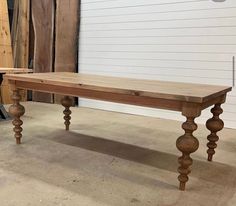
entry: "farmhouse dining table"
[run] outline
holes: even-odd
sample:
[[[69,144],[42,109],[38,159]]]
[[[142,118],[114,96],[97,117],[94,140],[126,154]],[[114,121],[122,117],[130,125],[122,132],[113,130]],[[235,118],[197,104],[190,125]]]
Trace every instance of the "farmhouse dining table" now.
[[[178,149],[182,154],[178,159],[180,165],[178,168],[179,175],[178,177],[180,190],[185,190],[185,185],[188,180],[188,176],[191,171],[190,167],[193,161],[190,155],[198,149],[199,145],[198,139],[192,134],[197,129],[197,125],[194,120],[201,115],[201,111],[213,105],[211,111],[213,115],[206,123],[206,126],[210,132],[207,138],[209,141],[207,145],[208,161],[212,161],[212,158],[215,153],[216,143],[219,139],[217,132],[223,129],[224,125],[223,121],[219,117],[223,111],[220,105],[225,102],[227,93],[233,89],[227,86],[217,86],[201,84],[182,83],[162,81],[137,79],[96,75],[60,72],[56,73],[45,73],[23,74],[6,74],[4,77],[9,83],[13,92],[12,97],[13,105],[8,109],[13,118],[14,131],[17,145],[21,143],[22,133],[22,127],[23,122],[21,119],[25,112],[24,108],[20,103],[21,98],[19,90],[24,89],[51,93],[55,93],[64,95],[61,102],[65,109],[64,111],[65,129],[69,130],[71,115],[70,107],[73,105],[70,96],[75,96],[120,103],[177,111],[182,112],[182,115],[186,117],[186,121],[181,125],[184,131],[183,135],[177,138],[176,145]]]

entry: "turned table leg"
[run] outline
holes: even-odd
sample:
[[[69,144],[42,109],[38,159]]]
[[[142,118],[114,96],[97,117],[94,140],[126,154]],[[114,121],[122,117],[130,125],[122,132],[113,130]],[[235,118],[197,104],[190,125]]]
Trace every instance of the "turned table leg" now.
[[[219,138],[217,134],[218,131],[222,130],[224,126],[224,122],[219,118],[220,114],[224,113],[223,112],[223,110],[221,107],[221,103],[217,104],[211,109],[213,116],[213,117],[209,119],[206,123],[206,126],[209,131],[210,129],[211,134],[206,138],[210,141],[207,144],[207,145],[209,149],[207,150],[208,156],[208,161],[212,161],[213,156],[215,153],[215,149],[217,146],[216,142],[220,139]]]
[[[70,107],[71,107],[73,103],[72,99],[68,96],[64,96],[66,97],[62,98],[61,103],[65,108],[64,112],[63,110],[64,116],[64,121],[65,119],[64,125],[65,123],[65,128],[68,132],[70,123],[71,117],[72,116],[70,116],[72,112],[71,113]]]
[[[22,127],[23,121],[19,118],[24,115],[25,111],[25,107],[20,104],[21,97],[20,93],[18,89],[14,89],[16,90],[13,90],[13,95],[11,97],[13,101],[13,105],[10,106],[9,111],[9,112],[13,118],[14,118],[12,122],[14,126],[13,132],[14,130],[15,134],[16,142],[18,144],[21,144],[22,132],[23,131]]]
[[[188,175],[191,171],[190,166],[191,166],[193,161],[191,157],[190,158],[190,154],[194,152],[198,149],[199,145],[199,141],[193,136],[193,132],[197,129],[197,125],[194,121],[195,117],[190,116],[186,116],[187,120],[187,121],[183,123],[182,128],[184,129],[185,133],[185,134],[178,138],[176,142],[176,145],[178,149],[182,152],[182,156],[178,159],[180,166],[177,171],[181,174],[178,177],[179,182],[180,180],[179,189],[181,190],[185,190],[185,186],[187,181],[188,181]]]

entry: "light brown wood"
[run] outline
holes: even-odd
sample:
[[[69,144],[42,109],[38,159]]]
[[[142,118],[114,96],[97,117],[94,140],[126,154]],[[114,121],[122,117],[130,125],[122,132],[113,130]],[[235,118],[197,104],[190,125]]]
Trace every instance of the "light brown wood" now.
[[[208,154],[212,153],[215,147],[215,138],[216,132],[220,130],[222,126],[218,117],[221,112],[218,106],[224,102],[227,94],[233,88],[224,86],[215,86],[199,84],[192,84],[171,82],[167,82],[151,80],[143,80],[122,78],[81,74],[66,73],[62,73],[30,74],[8,74],[3,77],[12,85],[13,90],[21,88],[52,93],[62,94],[66,96],[77,96],[114,102],[129,104],[179,111],[185,116],[187,120],[182,126],[185,132],[186,133],[177,139],[176,144],[182,155],[179,159],[180,166],[178,170],[180,174],[178,178],[180,183],[178,188],[185,191],[186,183],[188,180],[188,176],[191,171],[190,166],[192,165],[193,161],[190,155],[198,149],[199,145],[198,139],[194,136],[193,132],[198,128],[195,122],[194,123],[195,118],[201,115],[201,111],[210,106],[216,104],[215,109],[211,110],[214,116],[207,124],[208,129],[214,134],[214,138],[208,138],[210,142],[208,145],[209,149]],[[71,111],[69,110],[71,103],[69,97],[65,97],[62,101],[62,104],[65,108],[64,114],[66,129],[69,130],[70,118]]]
[[[42,0],[32,0],[31,3],[32,12],[32,16],[34,31],[35,42],[34,43],[34,62],[33,66],[34,72],[44,73],[45,72],[53,72],[53,59],[54,25],[54,18],[55,8],[54,1]],[[52,103],[53,101],[53,97],[51,94],[47,94],[38,92],[33,92],[33,101],[47,102]]]
[[[13,49],[13,53],[14,53],[14,49],[15,49],[13,45],[15,44],[13,43],[17,41],[17,37],[19,36],[16,35],[18,26],[17,23],[18,25],[19,9],[19,1],[21,0],[14,0],[14,7],[12,20],[11,31],[11,40]]]
[[[0,0],[0,67],[13,67],[13,62],[12,49],[10,31],[9,20],[8,13],[7,0]],[[7,83],[3,83],[1,87],[1,102],[6,103],[4,104],[11,103],[10,98],[8,87]]]
[[[56,9],[55,42],[55,53],[54,72],[76,72],[77,68],[77,63],[78,43],[78,35],[79,27],[78,29],[79,15],[79,11],[80,1],[76,0],[56,0],[57,9]],[[54,95],[54,103],[60,103],[62,96],[60,95]]]
[[[6,78],[28,82],[32,82],[53,85],[62,85],[66,87],[71,87],[106,92],[111,92],[130,95],[135,96],[141,96],[174,100],[177,100],[187,102],[191,102],[202,103],[208,101],[213,98],[220,96],[231,90],[231,87],[225,86],[216,86],[201,84],[197,84],[181,83],[160,81],[124,78],[102,76],[94,75],[83,74],[65,73],[54,73],[38,74],[40,73],[14,75],[6,76]]]
[[[28,33],[29,31],[29,27],[27,27],[29,19],[29,0],[15,0],[14,3],[14,9],[12,25],[11,32],[11,37],[13,52],[13,63],[15,68],[27,68],[28,66],[28,45],[29,37]],[[22,97],[22,101],[27,101],[27,92],[23,90],[21,92]],[[18,73],[14,70],[10,71],[13,73]],[[8,101],[10,102],[10,94],[8,97]]]
[[[29,61],[29,30],[30,10],[30,1],[28,0],[20,0],[16,0],[14,4],[14,12],[13,17],[12,30],[11,34],[13,51],[14,67],[17,67],[24,68],[28,67]]]
[[[13,66],[12,47],[11,42],[10,30],[8,13],[7,0],[0,0],[0,67],[13,67]]]
[[[8,104],[12,103],[11,96],[11,92],[10,87],[7,80],[4,79],[1,84],[0,96],[0,103],[7,104]],[[19,73],[30,73],[34,72],[30,69],[22,68],[0,68],[0,75],[7,73],[9,74],[14,73],[14,74]],[[27,100],[27,92],[22,90],[21,92],[22,100],[25,101]]]
[[[13,74],[20,73],[31,73],[34,71],[32,69],[22,68],[6,68],[0,67],[0,73],[15,73]]]

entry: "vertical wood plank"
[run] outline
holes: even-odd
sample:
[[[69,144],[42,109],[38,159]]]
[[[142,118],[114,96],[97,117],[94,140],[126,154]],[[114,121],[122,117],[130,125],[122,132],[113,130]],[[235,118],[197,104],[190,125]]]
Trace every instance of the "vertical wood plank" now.
[[[17,68],[28,68],[29,60],[29,30],[30,10],[30,1],[28,0],[15,0],[14,5],[14,10],[13,17],[11,34],[13,53],[13,57],[14,67]],[[26,101],[27,99],[27,93],[26,89],[21,91],[22,101]]]
[[[77,61],[78,43],[79,19],[80,1],[76,0],[56,0],[56,23],[55,27],[56,31],[55,36],[55,63],[54,67],[56,72],[77,72]],[[59,104],[62,97],[61,95],[55,95],[54,102]]]
[[[55,5],[53,0],[50,1],[46,0],[32,0],[31,2],[33,27],[34,27],[35,40],[34,45],[34,64],[33,66],[34,72],[42,73],[47,72],[53,72],[53,56],[54,34],[54,17]],[[33,92],[33,100],[36,101],[52,103],[53,102],[53,98],[52,94],[48,94],[39,92]]]
[[[14,2],[14,6],[13,17],[11,31],[11,39],[13,51],[13,59],[16,53],[16,47],[18,40],[17,41],[18,35],[17,36],[18,30],[17,32],[18,27],[19,11],[19,0],[15,0]]]
[[[29,46],[29,26],[30,12],[29,4],[30,4],[29,0],[21,0],[20,3],[17,1],[15,1],[14,13],[13,20],[12,33],[11,31],[12,37],[13,52],[14,66],[16,68],[28,68]]]
[[[12,49],[11,42],[10,29],[8,13],[7,0],[0,0],[0,67],[8,67],[12,68],[13,66],[13,62]],[[9,86],[7,83],[8,82],[3,82],[1,86],[1,99],[3,104],[11,103],[10,93]]]

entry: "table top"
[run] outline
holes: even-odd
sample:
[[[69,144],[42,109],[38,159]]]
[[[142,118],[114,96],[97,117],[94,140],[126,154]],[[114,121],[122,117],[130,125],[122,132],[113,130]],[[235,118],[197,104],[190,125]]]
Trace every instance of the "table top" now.
[[[22,74],[8,74],[4,75],[4,78],[11,80],[51,85],[55,85],[69,87],[92,90],[106,92],[117,93],[129,95],[141,96],[157,98],[190,102],[202,103],[207,101],[213,98],[223,95],[232,90],[232,88],[228,86],[218,86],[202,84],[181,83],[173,82],[152,80],[142,79],[137,79],[118,77],[104,76],[87,74],[83,74],[63,72],[58,72],[54,73],[44,73]]]
[[[31,73],[34,71],[32,69],[22,68],[1,68],[0,66],[0,74],[3,73]]]

